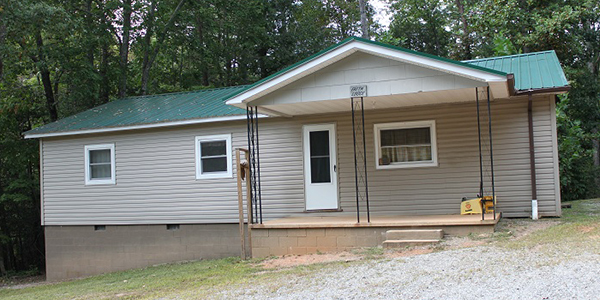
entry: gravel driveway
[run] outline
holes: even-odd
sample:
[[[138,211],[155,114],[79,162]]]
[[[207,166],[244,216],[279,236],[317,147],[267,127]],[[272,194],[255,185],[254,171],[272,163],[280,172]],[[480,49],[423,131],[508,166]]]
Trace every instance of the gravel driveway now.
[[[249,284],[242,286],[236,286],[215,296],[220,299],[483,299],[600,299],[600,254],[587,252],[576,254],[557,249],[545,249],[539,252],[533,249],[523,250],[516,250],[493,246],[482,246],[478,247],[458,249],[402,258],[371,260],[355,263],[332,265],[319,271],[280,277],[268,283]]]

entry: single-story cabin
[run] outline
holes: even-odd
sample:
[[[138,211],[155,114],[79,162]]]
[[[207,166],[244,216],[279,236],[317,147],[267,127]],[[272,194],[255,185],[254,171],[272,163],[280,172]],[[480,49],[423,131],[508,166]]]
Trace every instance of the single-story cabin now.
[[[240,255],[242,240],[254,257],[380,246],[391,229],[443,229],[447,235],[491,231],[500,217],[545,217],[561,215],[555,102],[557,94],[568,91],[568,84],[554,50],[460,62],[355,37],[345,40],[251,85],[128,98],[117,100],[26,132],[25,137],[40,139],[41,220],[45,230],[47,277],[51,281],[170,262]],[[494,196],[494,214],[460,215],[461,199]]]

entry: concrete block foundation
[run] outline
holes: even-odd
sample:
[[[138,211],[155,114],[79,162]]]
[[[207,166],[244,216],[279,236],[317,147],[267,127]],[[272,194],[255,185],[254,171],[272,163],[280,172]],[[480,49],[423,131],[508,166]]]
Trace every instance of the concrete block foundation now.
[[[149,266],[157,264],[191,260],[211,259],[235,256],[239,256],[240,250],[239,230],[237,224],[181,224],[179,229],[168,230],[166,225],[107,225],[104,230],[95,230],[94,226],[45,226],[46,246],[46,274],[47,280],[52,281],[82,277]]]

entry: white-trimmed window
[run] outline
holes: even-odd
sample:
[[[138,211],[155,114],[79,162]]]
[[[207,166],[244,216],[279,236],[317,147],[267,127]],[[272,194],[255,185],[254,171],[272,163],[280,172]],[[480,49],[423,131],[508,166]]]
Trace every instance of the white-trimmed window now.
[[[437,166],[437,156],[436,137],[435,120],[426,121],[374,124],[376,163],[376,169],[384,169]]]
[[[211,178],[223,178],[232,177],[232,160],[231,137],[229,133],[224,135],[198,136],[195,138],[196,160],[196,179]]]
[[[116,180],[115,167],[115,144],[103,144],[99,145],[85,145],[85,185],[104,184],[115,184]]]

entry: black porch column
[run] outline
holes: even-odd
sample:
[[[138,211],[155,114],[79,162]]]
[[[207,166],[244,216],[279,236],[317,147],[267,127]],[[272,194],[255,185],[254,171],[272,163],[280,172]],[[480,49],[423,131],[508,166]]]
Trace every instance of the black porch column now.
[[[370,224],[370,207],[369,202],[368,179],[366,148],[365,126],[364,121],[364,97],[358,98],[351,98],[352,114],[353,139],[354,149],[355,185],[357,219],[357,223],[360,223],[360,202],[362,201],[366,203],[367,220]]]

